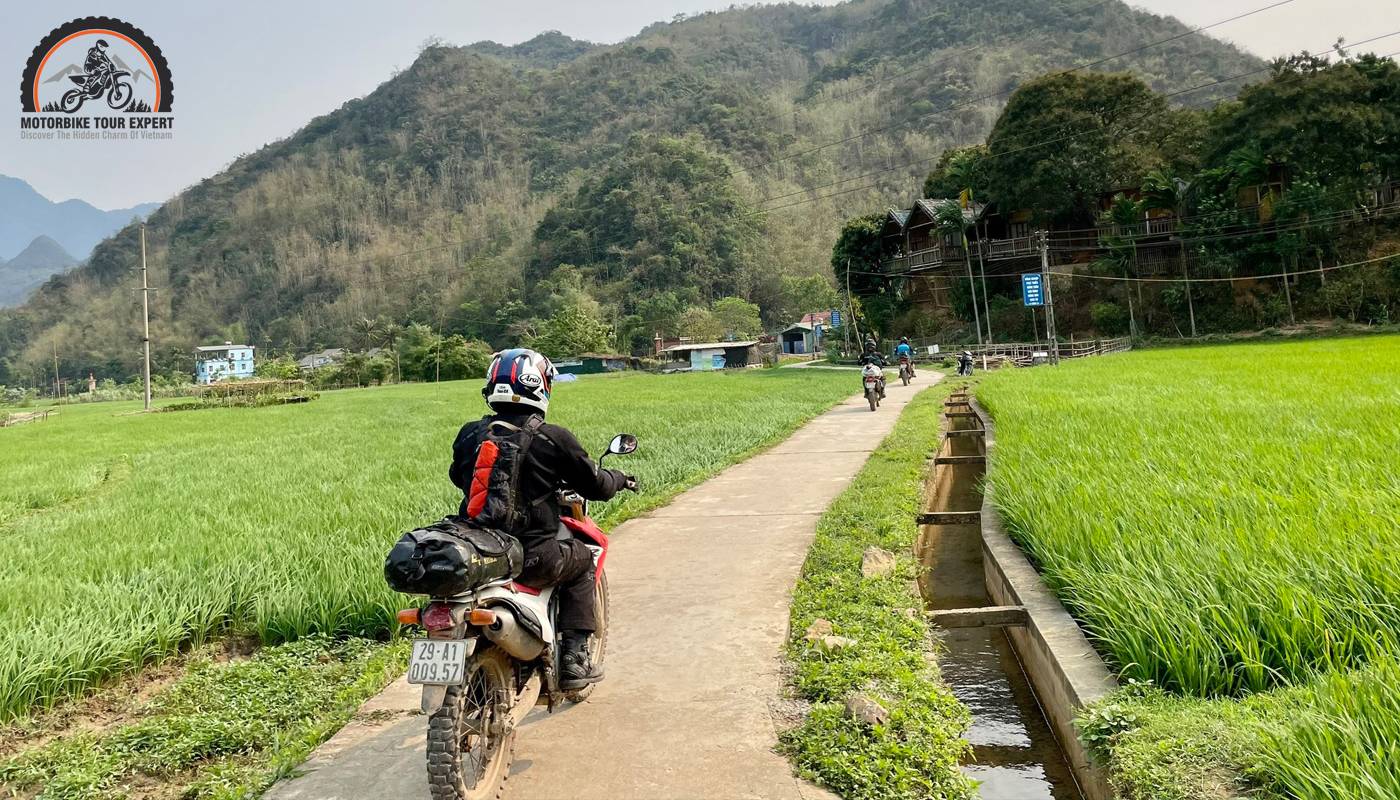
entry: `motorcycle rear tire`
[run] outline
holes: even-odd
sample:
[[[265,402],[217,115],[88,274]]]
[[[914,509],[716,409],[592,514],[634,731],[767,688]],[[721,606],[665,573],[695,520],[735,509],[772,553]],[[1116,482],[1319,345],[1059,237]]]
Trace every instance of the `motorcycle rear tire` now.
[[[866,397],[868,401],[870,409],[873,413],[877,410],[879,402],[877,392],[874,390],[868,390],[866,393]]]
[[[474,709],[479,708],[482,699],[500,696],[515,698],[514,669],[509,656],[497,647],[490,647],[470,658],[463,685],[448,687],[443,705],[430,717],[427,738],[427,769],[430,794],[433,800],[495,800],[501,796],[513,762],[515,731],[512,727],[490,748],[487,762],[477,776],[464,762],[463,741],[466,737],[474,734],[465,726]],[[499,724],[509,725],[510,709],[491,709],[491,719],[499,712],[504,718]]]
[[[609,626],[609,594],[606,573],[602,572],[595,584],[595,633],[590,639],[590,651],[594,664],[600,667],[604,666]],[[594,683],[565,693],[565,699],[574,703],[581,703],[589,697],[598,684]]]

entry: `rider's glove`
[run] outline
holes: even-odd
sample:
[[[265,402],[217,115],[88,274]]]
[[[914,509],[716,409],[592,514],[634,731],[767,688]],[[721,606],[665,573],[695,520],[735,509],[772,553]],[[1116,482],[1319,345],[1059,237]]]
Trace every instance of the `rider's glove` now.
[[[639,486],[638,479],[634,476],[624,475],[625,481],[625,488],[635,492],[639,491]]]

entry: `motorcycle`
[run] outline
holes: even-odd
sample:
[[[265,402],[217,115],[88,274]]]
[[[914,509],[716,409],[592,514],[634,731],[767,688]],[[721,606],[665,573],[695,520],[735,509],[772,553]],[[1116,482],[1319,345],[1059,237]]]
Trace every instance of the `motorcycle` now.
[[[912,378],[912,366],[909,357],[905,356],[901,356],[899,360],[899,375],[903,385],[908,386]]]
[[[106,101],[110,108],[119,111],[123,110],[130,101],[134,93],[131,83],[121,79],[132,75],[127,71],[114,71],[100,79],[93,75],[88,74],[69,76],[69,79],[78,86],[62,94],[59,105],[61,110],[66,113],[74,113],[80,109],[85,101],[106,95]]]
[[[883,396],[883,370],[877,364],[865,364],[862,370],[864,393],[872,412],[876,411]]]
[[[535,589],[506,577],[453,597],[432,597],[424,607],[399,611],[399,623],[420,626],[427,635],[413,642],[407,681],[424,686],[420,709],[428,716],[427,767],[430,794],[433,800],[483,800],[496,797],[510,770],[517,727],[537,704],[552,710],[563,701],[578,703],[590,696],[596,683],[565,691],[560,685],[562,642],[555,624],[558,602],[553,588]],[[595,663],[601,664],[606,654],[608,623],[608,587],[604,566],[610,540],[587,515],[587,500],[567,489],[560,489],[561,537],[578,539],[592,552],[594,561],[596,630],[588,645]],[[604,456],[630,454],[638,448],[637,438],[621,433],[611,441]]]

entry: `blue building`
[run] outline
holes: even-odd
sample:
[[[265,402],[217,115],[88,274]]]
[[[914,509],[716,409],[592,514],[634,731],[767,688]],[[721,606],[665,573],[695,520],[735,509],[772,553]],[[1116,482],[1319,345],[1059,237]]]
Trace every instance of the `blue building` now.
[[[222,346],[206,346],[197,348],[195,381],[199,384],[209,384],[229,379],[251,378],[254,374],[254,347],[247,345],[236,345],[226,341]]]

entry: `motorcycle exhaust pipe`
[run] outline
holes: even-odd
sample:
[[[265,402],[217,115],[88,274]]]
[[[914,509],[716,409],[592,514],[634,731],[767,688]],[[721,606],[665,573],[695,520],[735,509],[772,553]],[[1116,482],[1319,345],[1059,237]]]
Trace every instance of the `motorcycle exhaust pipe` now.
[[[507,608],[501,606],[497,606],[491,609],[495,618],[491,624],[483,627],[483,632],[486,637],[516,659],[522,661],[531,661],[538,657],[545,649],[545,642],[519,624],[514,613]]]

